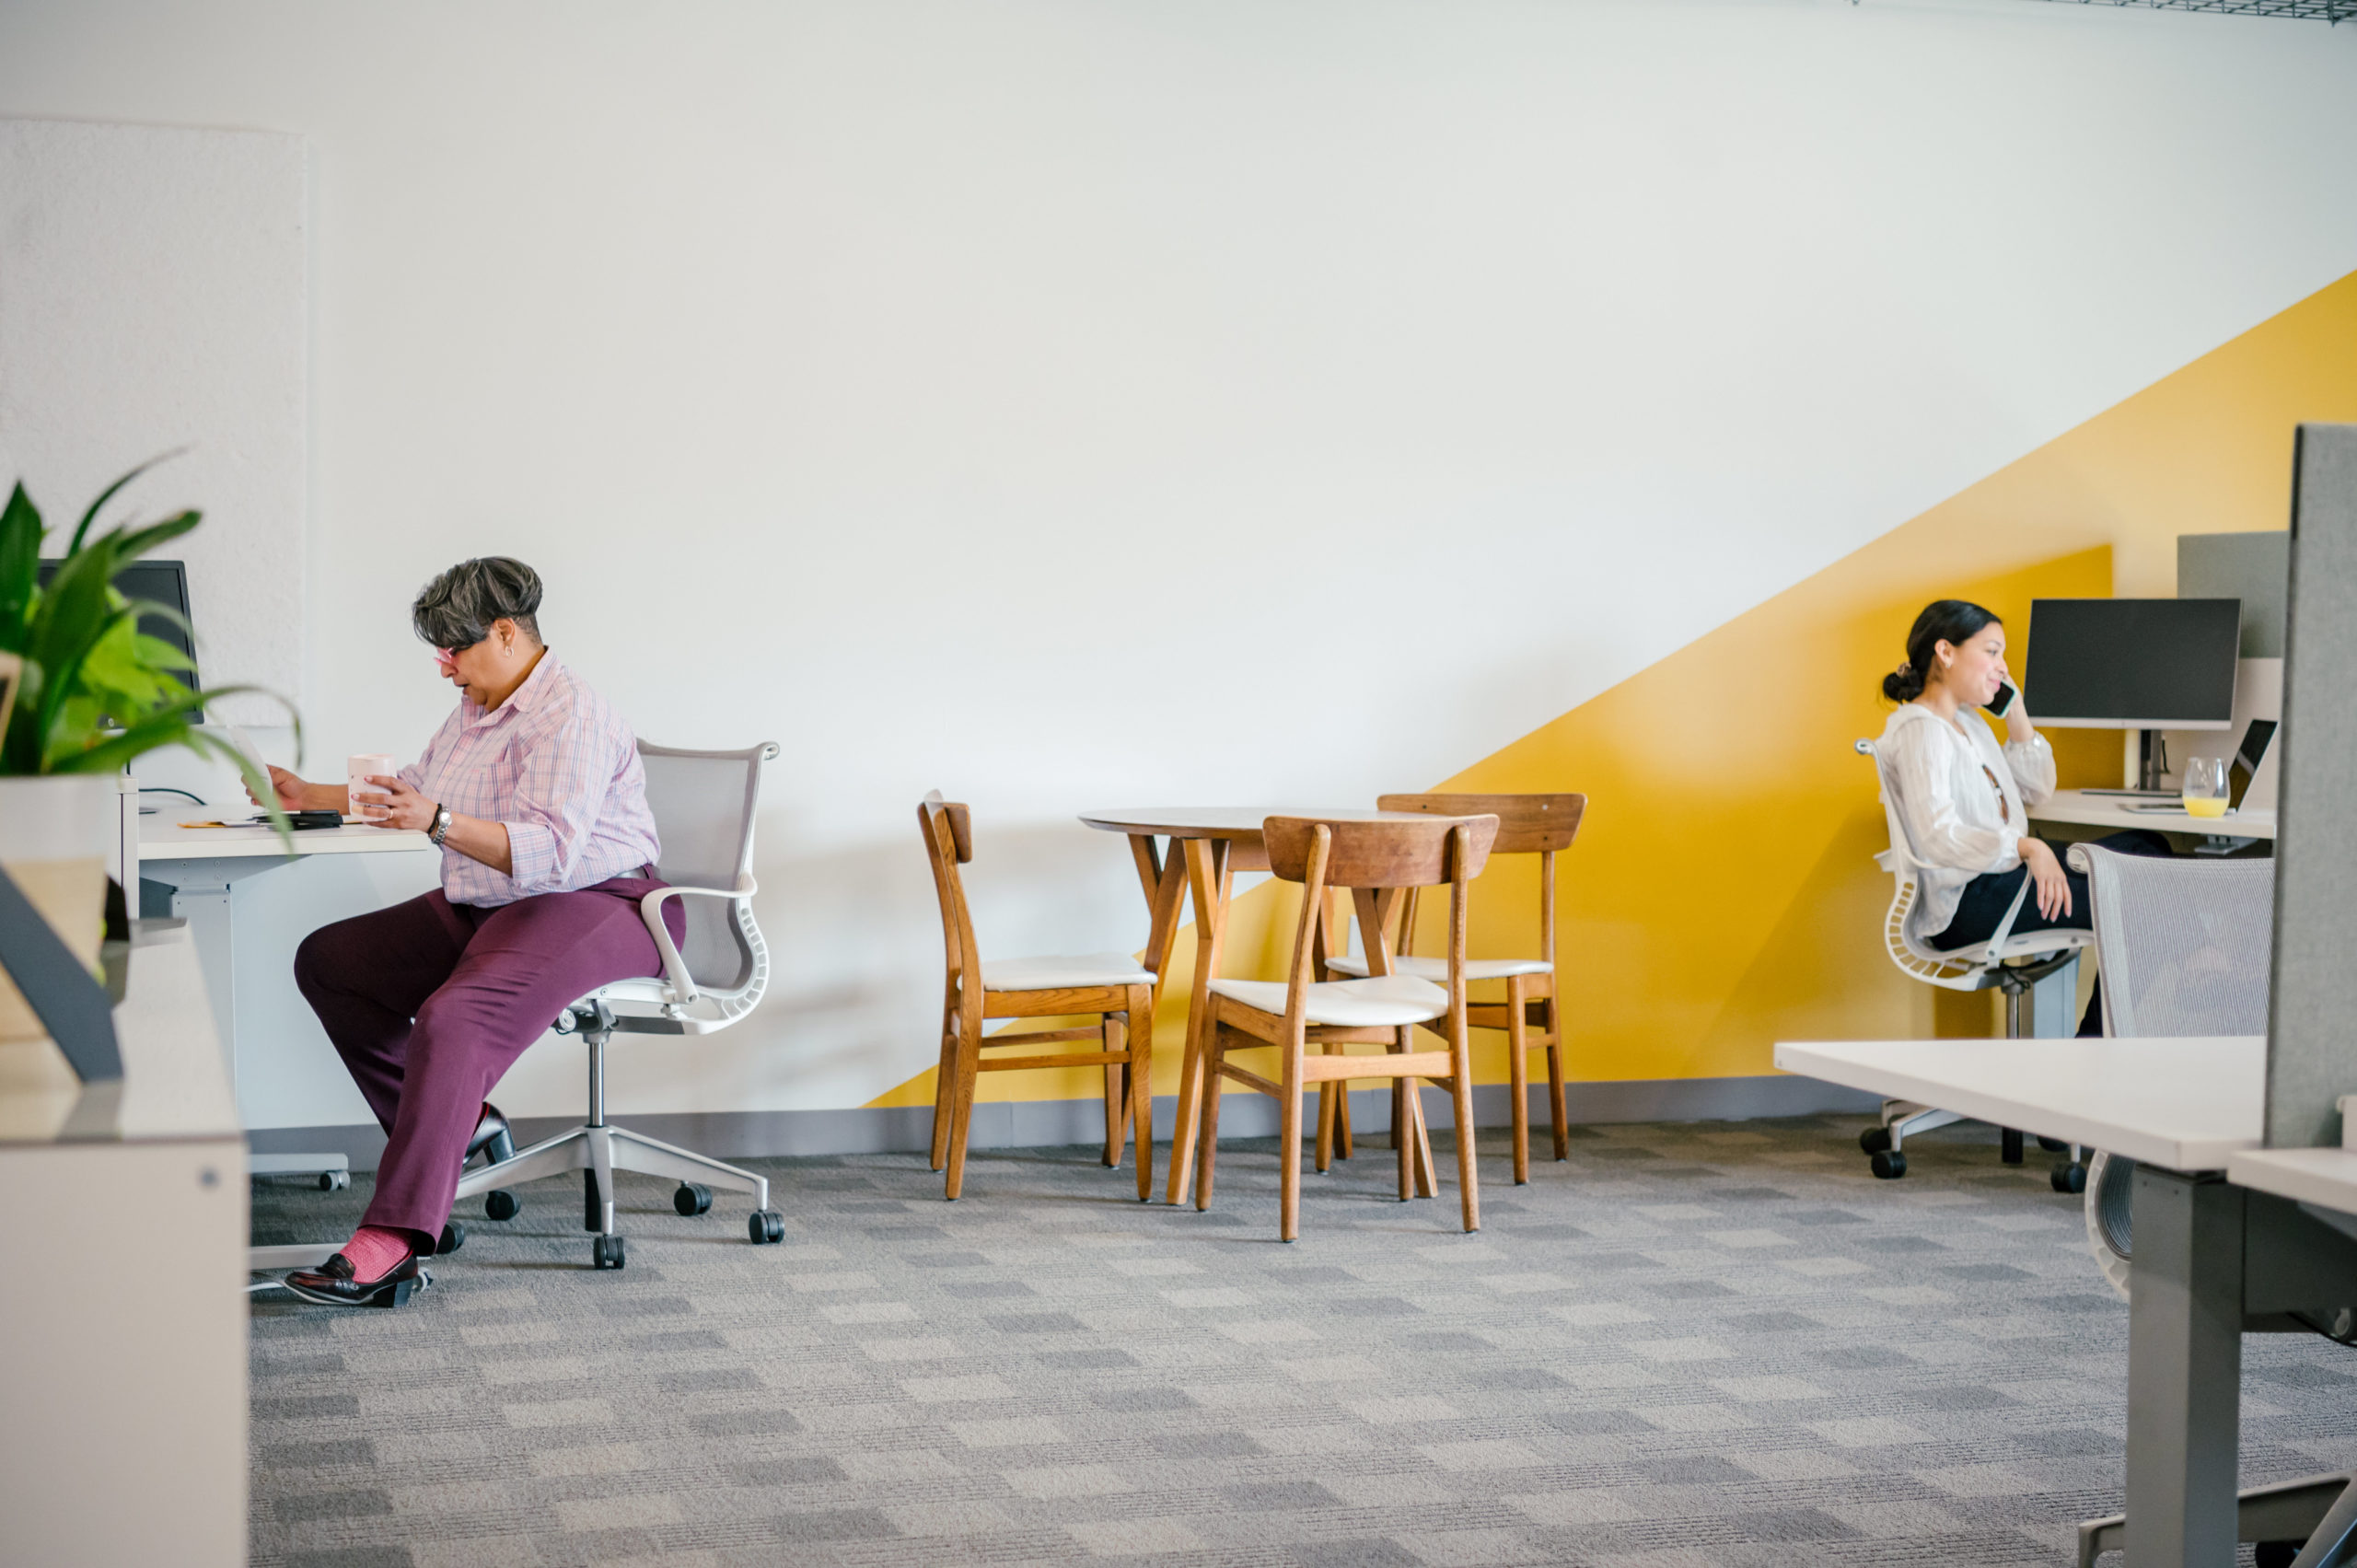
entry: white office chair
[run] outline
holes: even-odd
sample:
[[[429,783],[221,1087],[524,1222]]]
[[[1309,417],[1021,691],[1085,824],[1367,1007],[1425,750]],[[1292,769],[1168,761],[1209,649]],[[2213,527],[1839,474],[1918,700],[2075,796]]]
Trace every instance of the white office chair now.
[[[1998,988],[2005,993],[2007,1038],[2027,1038],[2033,1031],[2027,1016],[2029,993],[2040,981],[2067,970],[2094,938],[2089,932],[2049,929],[2015,936],[2012,929],[2030,889],[2028,878],[1989,941],[1943,952],[1919,941],[1909,924],[1921,896],[1920,873],[1932,867],[1914,852],[1898,809],[1890,765],[1870,738],[1854,741],[1855,751],[1875,760],[1891,847],[1875,858],[1895,879],[1894,896],[1885,917],[1885,948],[1896,966],[1912,979],[1945,989],[1969,992]],[[1896,1179],[1905,1176],[1904,1137],[1965,1120],[1956,1113],[1908,1101],[1891,1100],[1884,1103],[1879,1125],[1865,1132],[1860,1141],[1876,1178]],[[2006,1164],[2019,1164],[2023,1156],[2020,1133],[2003,1129],[2003,1156]],[[2057,1189],[2070,1190],[2058,1173]]]
[[[2088,876],[2107,1036],[2127,1039],[2262,1036],[2268,1031],[2275,865],[2271,858],[2223,860],[2136,856],[2079,843],[2069,850],[2069,864]],[[2247,1490],[2239,1494],[2238,1539],[2258,1543],[2260,1563],[2287,1563],[2349,1490],[2350,1475],[2343,1471]],[[2134,1161],[2099,1151],[2087,1169],[2084,1211],[2091,1249],[2107,1281],[2123,1298],[2131,1295]],[[2085,1568],[2125,1540],[2124,1514],[2084,1522],[2079,1527],[2079,1562]]]
[[[510,1159],[468,1170],[458,1184],[459,1200],[482,1195],[491,1219],[510,1219],[520,1206],[508,1186],[573,1169],[584,1170],[585,1228],[594,1233],[592,1261],[600,1270],[624,1267],[624,1241],[614,1230],[613,1171],[620,1169],[676,1178],[675,1208],[685,1216],[707,1212],[713,1185],[754,1195],[749,1231],[754,1244],[775,1243],[783,1237],[783,1214],[770,1206],[765,1177],[606,1122],[603,1050],[612,1034],[704,1035],[725,1029],[751,1012],[767,987],[769,958],[751,908],[753,836],[762,763],[780,753],[775,742],[737,751],[694,751],[641,743],[638,747],[662,849],[657,874],[672,885],[641,900],[641,912],[664,963],[662,977],[615,981],[575,1002],[553,1026],[559,1033],[580,1033],[588,1048],[588,1121],[524,1149]],[[684,954],[663,924],[663,906],[675,897],[685,900]]]
[[[2106,1036],[2132,1039],[2262,1036],[2268,1032],[2274,878],[2272,858],[2222,860],[2135,856],[2079,843],[2069,850],[2070,865],[2088,875]],[[2084,1209],[2091,1247],[2106,1277],[2123,1297],[2130,1289],[2131,1160],[2098,1152],[2087,1168]]]

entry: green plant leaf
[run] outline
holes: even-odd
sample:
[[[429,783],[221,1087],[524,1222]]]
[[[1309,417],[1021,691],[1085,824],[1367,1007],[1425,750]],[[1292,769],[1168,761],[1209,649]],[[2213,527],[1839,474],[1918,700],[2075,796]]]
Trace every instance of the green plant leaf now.
[[[116,569],[152,550],[157,545],[192,530],[202,520],[202,511],[190,508],[155,524],[115,530],[107,537],[114,541]]]
[[[41,517],[19,482],[13,488],[5,508],[0,508],[0,651],[22,652],[28,615],[35,595],[40,544],[45,530]]]
[[[139,632],[141,617],[156,616],[186,630],[187,617],[164,605],[129,599],[112,586],[122,564],[198,527],[203,515],[192,508],[154,524],[122,526],[93,535],[95,520],[110,499],[159,458],[134,470],[107,489],[87,511],[53,578],[44,588],[37,575],[42,528],[40,516],[19,484],[0,514],[0,647],[24,656],[22,683],[7,728],[0,737],[0,773],[99,772],[124,767],[147,751],[176,744],[232,764],[257,796],[271,800],[270,812],[284,836],[289,830],[268,783],[233,747],[197,727],[191,717],[203,700],[180,676],[194,669],[192,661],[168,642]],[[264,691],[288,709],[300,759],[303,733],[299,716],[282,697]],[[219,697],[261,690],[235,685],[208,694]]]

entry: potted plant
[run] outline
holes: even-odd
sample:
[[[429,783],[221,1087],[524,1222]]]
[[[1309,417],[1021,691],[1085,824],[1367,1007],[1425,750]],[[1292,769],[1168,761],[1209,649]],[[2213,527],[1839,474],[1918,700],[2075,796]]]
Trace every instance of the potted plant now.
[[[188,715],[201,700],[179,677],[191,664],[172,645],[137,630],[143,614],[180,619],[168,606],[127,599],[112,584],[122,565],[198,527],[202,514],[189,509],[158,522],[92,531],[101,509],[153,462],[134,469],[107,488],[83,515],[49,584],[38,580],[46,525],[19,482],[0,512],[0,654],[16,656],[15,700],[0,709],[0,864],[80,960],[95,969],[103,935],[108,842],[118,819],[118,774],[140,754],[176,744],[234,763],[261,799],[275,801],[268,783],[235,748],[197,727]],[[37,1037],[44,1032],[12,983],[0,971],[0,1040]]]

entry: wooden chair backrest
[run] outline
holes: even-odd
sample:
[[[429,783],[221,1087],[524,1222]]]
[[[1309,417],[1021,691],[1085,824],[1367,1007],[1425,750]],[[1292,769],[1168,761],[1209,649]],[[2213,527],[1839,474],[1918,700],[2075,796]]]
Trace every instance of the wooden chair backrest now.
[[[1569,848],[1577,835],[1586,803],[1585,794],[1498,795],[1469,794],[1400,794],[1379,796],[1377,809],[1458,817],[1486,814],[1497,816],[1500,826],[1491,852],[1500,854],[1557,852]]]
[[[1582,793],[1528,795],[1444,794],[1397,794],[1379,796],[1378,809],[1449,816],[1486,813],[1498,817],[1501,825],[1492,850],[1495,854],[1538,854],[1540,858],[1539,889],[1541,957],[1556,961],[1555,854],[1572,846],[1583,820],[1587,797]],[[1411,891],[1404,900],[1396,951],[1403,955],[1411,949],[1418,896]]]
[[[917,811],[940,904],[948,971],[953,978],[964,972],[970,963],[978,971],[980,962],[970,913],[958,866],[971,860],[972,847],[970,809],[965,804],[945,802],[938,790],[928,792]]]
[[[1381,889],[1439,886],[1479,875],[1500,827],[1495,816],[1470,816],[1414,822],[1350,820],[1325,822],[1316,819],[1272,817],[1263,822],[1263,836],[1272,874],[1286,881],[1306,882],[1315,829],[1323,826],[1330,833],[1322,879],[1327,887]],[[1468,829],[1464,866],[1452,864],[1453,830],[1461,821]]]
[[[1462,1008],[1467,890],[1483,865],[1499,826],[1496,817],[1487,814],[1420,822],[1325,821],[1314,819],[1269,818],[1262,828],[1272,874],[1305,886],[1288,976],[1288,1015],[1297,1015],[1328,937],[1327,895],[1329,889],[1350,889],[1364,929],[1373,934],[1367,955],[1373,975],[1391,973],[1390,955],[1381,935],[1400,889],[1446,885],[1451,889],[1448,984],[1454,1011]]]

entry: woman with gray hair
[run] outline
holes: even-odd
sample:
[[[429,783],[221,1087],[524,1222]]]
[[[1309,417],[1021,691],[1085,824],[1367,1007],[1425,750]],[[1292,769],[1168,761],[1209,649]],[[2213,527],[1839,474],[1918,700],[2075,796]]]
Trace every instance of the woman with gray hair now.
[[[412,624],[460,700],[415,765],[369,780],[387,798],[362,797],[356,812],[380,827],[426,831],[442,852],[442,887],[413,900],[320,928],[299,946],[295,977],[388,1135],[371,1202],[354,1237],[319,1270],[290,1272],[284,1283],[299,1296],[334,1306],[397,1306],[407,1300],[447,1220],[461,1167],[476,1152],[513,1153],[505,1120],[485,1098],[513,1062],[572,1001],[607,982],[662,972],[656,948],[639,913],[640,898],[666,885],[654,877],[659,848],[633,730],[541,642],[537,616],[543,588],[532,568],[508,557],[466,560],[429,582],[412,605]],[[273,767],[271,779],[284,807],[354,811],[346,785],[312,784]],[[684,916],[674,900],[665,911],[675,942],[684,936]]]

